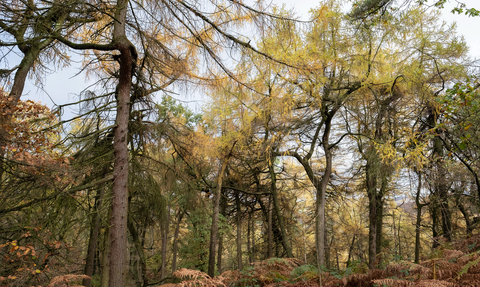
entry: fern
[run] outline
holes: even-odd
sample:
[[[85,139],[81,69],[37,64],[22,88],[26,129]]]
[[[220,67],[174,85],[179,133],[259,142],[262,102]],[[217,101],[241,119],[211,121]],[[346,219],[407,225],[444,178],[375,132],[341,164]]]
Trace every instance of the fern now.
[[[457,281],[462,275],[467,274],[470,268],[476,266],[480,261],[480,257],[475,260],[471,261],[470,261],[466,264],[463,267],[458,274],[458,275],[456,279]]]

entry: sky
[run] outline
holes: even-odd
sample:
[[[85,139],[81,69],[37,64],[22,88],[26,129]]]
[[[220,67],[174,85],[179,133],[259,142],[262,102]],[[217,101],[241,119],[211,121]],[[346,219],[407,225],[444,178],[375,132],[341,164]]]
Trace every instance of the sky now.
[[[29,99],[38,101],[51,107],[55,105],[61,105],[78,100],[78,94],[90,84],[81,76],[75,76],[79,71],[80,64],[73,63],[71,67],[65,68],[48,76],[44,82],[44,89],[39,89],[32,81],[28,81],[25,88],[23,99]],[[480,29],[480,17],[469,17],[465,15],[452,14],[450,11],[456,6],[456,0],[450,0],[441,11],[443,19],[448,23],[456,22],[458,34],[463,35],[470,49],[471,56],[475,58],[480,58],[480,37],[477,36]],[[271,0],[271,4],[280,5],[284,4],[288,8],[293,8],[301,20],[309,20],[309,10],[319,5],[319,0]],[[480,2],[477,0],[462,0],[468,7],[472,7],[480,10]],[[73,116],[77,113],[74,108],[67,108],[64,112],[63,120]],[[190,104],[189,107],[199,112],[201,108],[199,104]],[[180,95],[179,100],[189,101],[193,98],[183,98]],[[199,98],[199,103],[203,100]]]

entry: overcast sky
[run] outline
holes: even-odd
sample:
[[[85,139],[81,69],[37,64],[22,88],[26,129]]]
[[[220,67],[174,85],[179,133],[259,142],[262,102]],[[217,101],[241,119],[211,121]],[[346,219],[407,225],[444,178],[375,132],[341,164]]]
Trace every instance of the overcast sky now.
[[[63,104],[78,100],[77,94],[84,89],[87,85],[82,76],[73,77],[79,70],[79,64],[73,64],[71,68],[67,68],[48,76],[44,84],[45,90],[39,90],[30,80],[26,85],[23,99],[27,98],[41,102],[50,106]],[[450,12],[455,6],[456,0],[449,0],[449,2],[442,11],[443,19],[449,23],[456,21],[458,26],[457,31],[459,35],[464,35],[466,41],[470,48],[470,53],[473,57],[480,58],[480,37],[478,36],[480,31],[480,17],[470,17],[463,15],[454,15]],[[278,5],[285,4],[287,8],[293,8],[302,20],[308,20],[309,16],[308,11],[317,6],[320,1],[308,0],[271,0],[272,3]],[[463,0],[467,5],[467,7],[472,7],[480,10],[480,4],[478,0]],[[72,116],[76,111],[70,109],[65,111],[65,119]],[[182,100],[191,100],[191,98],[186,98]],[[189,105],[195,109],[195,106]]]

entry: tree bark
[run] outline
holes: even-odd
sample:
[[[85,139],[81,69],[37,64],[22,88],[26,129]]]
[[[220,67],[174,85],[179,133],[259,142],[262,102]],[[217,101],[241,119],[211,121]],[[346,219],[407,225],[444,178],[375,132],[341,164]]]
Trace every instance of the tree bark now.
[[[177,263],[178,243],[178,239],[181,221],[182,221],[184,214],[184,213],[180,208],[177,215],[177,220],[175,229],[174,233],[173,246],[172,254],[173,252],[172,265],[172,273],[176,271],[177,267]]]
[[[415,248],[415,255],[414,262],[418,264],[419,262],[420,251],[421,247],[420,236],[421,218],[422,212],[422,208],[429,204],[421,204],[420,201],[420,196],[422,184],[422,173],[418,171],[417,170],[418,180],[418,184],[417,191],[415,199],[416,208],[417,208],[416,223],[416,227]]]
[[[146,271],[146,258],[141,240],[136,228],[134,222],[130,216],[128,219],[128,227],[131,237],[132,235],[133,242],[139,258],[140,267],[140,271],[138,275],[137,281],[137,286],[147,286]]]
[[[161,271],[161,275],[160,279],[163,280],[166,276],[166,270],[167,252],[168,232],[170,216],[170,208],[171,207],[167,206],[165,223],[164,221],[162,224],[162,252]]]
[[[350,266],[351,262],[351,260],[353,252],[354,245],[356,237],[356,234],[354,234],[352,240],[352,241],[349,248],[348,256],[346,264],[347,269]]]
[[[104,235],[104,245],[102,257],[102,262],[101,283],[101,287],[105,287],[109,286],[109,281],[110,259],[110,226],[107,225]],[[111,214],[111,207],[109,210],[109,217]]]
[[[317,205],[317,231],[318,235],[317,240],[317,263],[319,267],[325,265],[325,252],[327,239],[327,235],[325,221],[325,210],[326,192],[328,184],[329,183],[332,171],[332,161],[333,157],[330,146],[329,141],[330,132],[331,128],[331,124],[333,117],[336,112],[335,108],[328,112],[326,111],[327,107],[324,107],[325,111],[323,111],[324,117],[324,131],[322,137],[322,145],[325,155],[325,170],[320,183],[320,192],[317,191],[317,197],[316,201]]]
[[[125,32],[127,10],[128,4],[128,0],[119,0],[116,5],[115,18],[113,30],[113,42],[115,46],[120,53],[120,70],[117,91],[117,102],[116,125],[114,135],[114,158],[112,208],[110,235],[110,256],[109,287],[124,287],[126,282],[127,264],[127,232],[128,210],[128,151],[127,140],[129,113],[129,106],[130,94],[132,83],[133,71],[135,67],[137,55],[135,48],[127,38]]]
[[[371,269],[375,268],[376,255],[377,249],[376,245],[377,241],[377,209],[378,211],[377,202],[377,192],[376,188],[377,184],[377,177],[375,169],[374,158],[377,155],[374,155],[375,151],[373,147],[370,147],[369,155],[367,155],[366,174],[366,184],[367,192],[369,200],[369,268]]]
[[[94,269],[94,264],[97,247],[98,237],[100,226],[100,213],[99,213],[103,200],[104,189],[101,186],[95,199],[95,209],[92,218],[92,227],[90,233],[88,248],[85,267],[84,272],[86,276],[92,277]],[[83,279],[82,284],[86,287],[91,287],[91,279]]]
[[[268,243],[267,254],[267,258],[272,258],[273,256],[273,210],[272,195],[269,196],[268,207],[268,239],[267,237]]]
[[[217,265],[217,269],[220,274],[222,273],[223,267],[222,265],[223,249],[224,236],[221,234],[219,234],[218,246]],[[221,197],[220,208],[221,208],[220,212],[225,218],[226,216],[227,202],[225,195]]]
[[[256,262],[255,261],[256,256],[256,252],[255,243],[256,245],[255,236],[255,218],[252,214],[251,225],[251,259],[250,263]]]
[[[276,185],[276,175],[274,169],[273,163],[273,159],[270,160],[272,160],[269,167],[271,179],[271,190],[275,212],[277,217],[280,228],[282,239],[282,244],[287,254],[288,259],[289,258],[293,258],[293,255],[291,247],[289,243],[289,242],[286,231],[283,217],[280,210]]]
[[[251,229],[252,225],[252,212],[250,212],[248,213],[247,226],[247,248],[248,258],[248,262],[251,263],[253,262],[252,257],[252,244],[251,246],[252,233]]]
[[[217,182],[217,186],[215,190],[213,201],[213,210],[210,242],[209,255],[208,271],[208,275],[213,278],[215,275],[215,255],[217,244],[218,230],[219,208],[221,193],[223,176],[228,162],[228,155],[223,161],[218,175]]]
[[[235,200],[237,212],[236,216],[237,222],[236,221],[237,229],[237,236],[236,240],[237,246],[237,265],[239,270],[243,270],[242,249],[242,234],[241,230],[242,220],[241,207],[239,193],[237,190],[235,193]]]

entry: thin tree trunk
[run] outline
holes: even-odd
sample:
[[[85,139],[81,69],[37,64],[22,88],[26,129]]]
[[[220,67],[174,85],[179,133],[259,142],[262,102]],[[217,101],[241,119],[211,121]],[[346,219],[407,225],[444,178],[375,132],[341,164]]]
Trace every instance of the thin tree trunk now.
[[[376,245],[377,229],[377,200],[376,179],[377,179],[372,161],[375,160],[371,158],[376,156],[372,154],[367,158],[366,171],[366,176],[367,190],[369,201],[369,268],[371,269],[375,268],[376,254],[377,249]],[[371,147],[370,153],[374,153],[373,147]]]
[[[381,185],[380,189],[376,195],[376,210],[377,208],[376,215],[376,236],[375,240],[376,240],[375,246],[376,250],[376,263],[381,264],[383,260],[382,252],[383,252],[382,248],[383,226],[383,214],[384,208],[383,204],[384,200],[384,195],[386,194],[387,184],[388,182],[385,174],[385,170],[379,171],[382,176],[381,181]],[[384,169],[388,167],[384,166]]]
[[[271,190],[275,212],[280,226],[282,239],[282,244],[287,254],[288,259],[289,258],[293,258],[293,255],[291,247],[289,243],[282,214],[281,215],[280,207],[278,202],[278,198],[276,184],[276,177],[273,165],[273,159],[269,166],[270,171],[271,181]]]
[[[352,240],[352,241],[349,248],[348,256],[346,265],[347,269],[350,265],[351,263],[351,260],[353,252],[354,245],[356,237],[356,234],[354,234]]]
[[[268,250],[267,257],[268,258],[272,258],[273,256],[273,208],[272,197],[270,194],[269,198],[268,207],[268,245],[267,252]]]
[[[438,213],[437,200],[434,195],[433,198],[429,206],[429,210],[432,222],[432,235],[433,239],[432,248],[437,248],[440,244],[437,238],[439,236],[438,229]]]
[[[415,255],[414,262],[418,264],[419,262],[420,250],[421,246],[420,237],[421,218],[422,212],[422,208],[428,204],[421,204],[420,201],[420,197],[422,185],[422,174],[420,171],[416,171],[416,172],[418,176],[418,183],[416,195],[415,199],[416,209],[417,207],[416,223],[416,227],[415,248]]]
[[[104,233],[104,247],[102,257],[102,263],[101,282],[101,287],[105,287],[109,286],[109,281],[110,259],[110,227],[107,225],[106,229]],[[111,208],[108,213],[111,214]]]
[[[251,247],[252,259],[250,263],[251,263],[255,262],[256,256],[256,252],[255,243],[256,245],[255,236],[255,217],[253,214],[251,225],[252,223],[251,230]]]
[[[247,246],[248,260],[249,258],[248,262],[251,263],[253,262],[252,259],[251,240],[251,223],[252,219],[251,212],[248,213],[247,226]]]
[[[167,206],[165,223],[164,221],[162,224],[162,252],[161,271],[161,275],[160,279],[163,280],[166,276],[166,271],[167,251],[168,233],[170,214],[170,208],[171,207]]]
[[[238,269],[241,270],[243,269],[242,250],[242,231],[241,233],[242,218],[240,200],[239,193],[237,190],[235,193],[235,200],[237,212],[236,216],[237,222],[236,221],[237,229],[237,236],[236,240],[237,246],[237,261]]]
[[[217,265],[217,269],[220,274],[222,273],[223,268],[222,264],[223,264],[222,260],[223,254],[223,250],[224,236],[221,234],[219,234],[218,246]],[[227,202],[226,197],[222,195],[220,204],[221,212],[220,210],[221,214],[225,217],[226,216]]]
[[[130,216],[128,219],[128,228],[134,244],[136,250],[139,258],[140,268],[140,274],[138,274],[138,275],[137,282],[138,280],[137,286],[146,286],[147,284],[146,273],[146,259],[142,244],[134,223]]]
[[[213,278],[215,274],[215,254],[217,246],[218,228],[219,210],[219,206],[221,194],[223,176],[228,162],[228,155],[224,160],[222,164],[218,175],[217,182],[217,187],[214,194],[213,214],[211,230],[210,245],[209,252],[208,275]]]
[[[474,227],[472,221],[470,220],[470,216],[467,209],[465,207],[461,201],[459,197],[457,197],[457,206],[462,214],[464,218],[466,225],[466,234],[468,235],[472,235]]]
[[[100,226],[100,213],[99,213],[103,200],[104,189],[101,186],[95,199],[95,208],[92,221],[93,225],[91,229],[88,248],[85,267],[84,272],[86,276],[92,277],[94,269],[95,257],[96,252],[97,248],[98,237]],[[91,279],[84,279],[82,283],[85,287],[91,287]]]
[[[176,271],[177,267],[177,263],[178,243],[178,239],[181,221],[182,221],[184,214],[184,212],[180,209],[179,209],[177,217],[176,227],[175,227],[173,243],[173,247],[172,254],[173,252],[172,265],[172,273]]]

